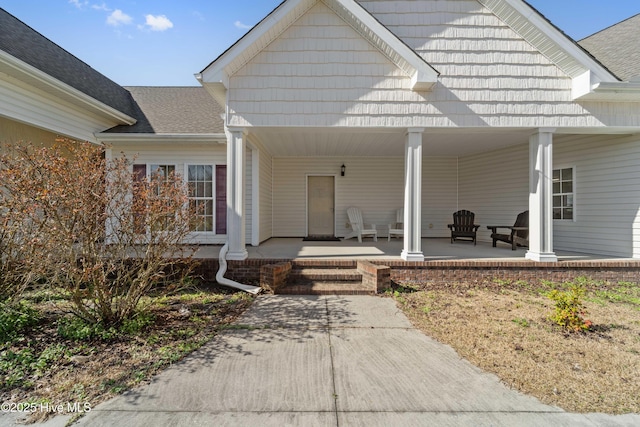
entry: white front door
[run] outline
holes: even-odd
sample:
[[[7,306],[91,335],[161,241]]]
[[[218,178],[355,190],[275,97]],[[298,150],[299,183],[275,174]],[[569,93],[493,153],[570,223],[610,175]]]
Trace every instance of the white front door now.
[[[334,180],[334,176],[308,176],[308,198],[307,202],[308,210],[308,236],[334,236],[335,222],[334,210],[335,202],[334,198],[335,194]]]

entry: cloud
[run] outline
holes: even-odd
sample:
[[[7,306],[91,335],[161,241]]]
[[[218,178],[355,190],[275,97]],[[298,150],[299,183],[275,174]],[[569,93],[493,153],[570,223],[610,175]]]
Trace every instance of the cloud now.
[[[75,6],[80,9],[87,5],[88,5],[88,1],[74,0],[69,0],[69,3],[74,5]]]
[[[118,27],[116,26],[131,24],[133,19],[128,15],[124,13],[119,9],[114,10],[107,18],[107,24]]]
[[[143,27],[152,31],[165,31],[173,27],[173,23],[164,15],[160,15],[156,16],[149,14],[145,16],[146,20],[145,27]]]
[[[109,9],[105,3],[100,4],[102,5],[93,4],[91,7],[92,9],[102,11],[110,12],[111,11],[110,7]],[[78,0],[74,0],[76,1]]]
[[[234,25],[235,25],[236,28],[241,29],[251,29],[252,27],[252,26],[245,24],[240,21],[235,21]]]

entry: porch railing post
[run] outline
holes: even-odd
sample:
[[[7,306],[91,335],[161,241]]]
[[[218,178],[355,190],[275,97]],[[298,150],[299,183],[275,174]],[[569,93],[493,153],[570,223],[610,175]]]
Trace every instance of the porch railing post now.
[[[540,262],[558,262],[553,247],[553,135],[554,129],[540,129],[530,137],[529,151],[530,169],[529,216],[529,249],[525,256],[528,259]]]
[[[423,128],[409,128],[407,132],[405,147],[405,173],[404,204],[404,246],[401,255],[402,259],[409,261],[424,261],[424,255],[421,248],[421,209],[422,199],[421,195],[422,173],[422,140]]]
[[[241,128],[227,128],[227,230],[227,234],[229,245],[229,250],[227,254],[227,260],[243,260],[248,257],[248,253],[246,249],[245,224],[245,185],[246,145],[245,131]]]

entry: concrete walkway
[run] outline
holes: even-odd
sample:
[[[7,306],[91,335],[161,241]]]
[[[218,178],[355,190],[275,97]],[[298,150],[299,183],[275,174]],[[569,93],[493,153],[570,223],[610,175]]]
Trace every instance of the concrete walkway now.
[[[391,299],[378,297],[315,297],[261,296],[234,326],[221,334],[193,355],[160,374],[149,384],[98,406],[78,423],[87,426],[285,426],[603,426],[640,426],[640,415],[611,416],[599,414],[571,414],[509,389],[501,384],[496,376],[483,372],[458,356],[452,349],[429,338],[413,327]]]

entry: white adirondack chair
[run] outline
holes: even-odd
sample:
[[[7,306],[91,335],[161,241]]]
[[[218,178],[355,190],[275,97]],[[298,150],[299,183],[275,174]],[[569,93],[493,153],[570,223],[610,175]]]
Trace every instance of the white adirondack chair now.
[[[388,241],[390,241],[391,237],[398,237],[403,238],[404,236],[403,224],[404,220],[404,209],[402,208],[396,211],[396,222],[389,224],[389,228]]]
[[[349,223],[353,231],[346,236],[345,235],[345,240],[353,237],[357,237],[359,242],[362,242],[362,236],[371,236],[375,242],[377,239],[377,232],[375,224],[365,224],[363,220],[362,214],[359,208],[352,207],[347,209],[348,219],[349,217]]]

